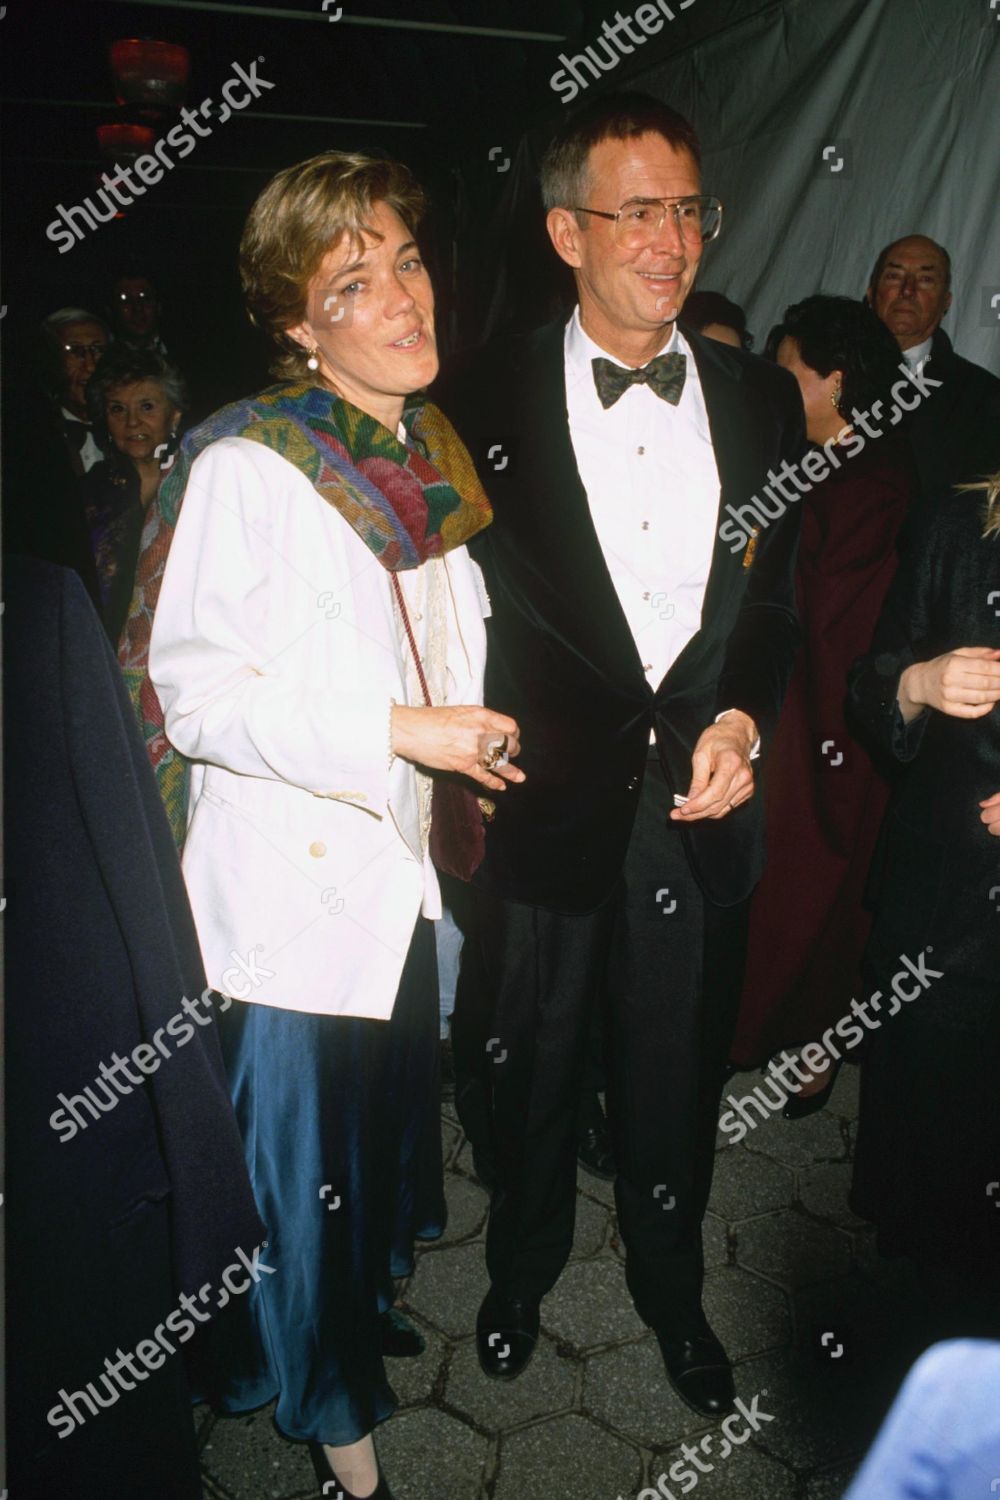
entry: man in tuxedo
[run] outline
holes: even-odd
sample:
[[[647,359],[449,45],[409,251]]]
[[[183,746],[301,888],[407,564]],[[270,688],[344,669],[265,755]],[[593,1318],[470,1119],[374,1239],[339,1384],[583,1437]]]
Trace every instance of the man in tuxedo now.
[[[480,1362],[487,1375],[511,1379],[525,1367],[538,1338],[540,1300],[558,1278],[572,1247],[575,1202],[575,1119],[592,1007],[606,1000],[609,1023],[608,1101],[627,1282],[640,1315],[657,1333],[670,1380],[689,1405],[711,1417],[730,1409],[734,1396],[730,1363],[703,1315],[701,1225],[709,1193],[719,1098],[740,987],[748,899],[762,868],[761,808],[754,799],[755,757],[775,725],[798,638],[792,583],[798,519],[795,505],[735,554],[719,538],[719,522],[805,446],[802,404],[793,379],[757,357],[678,330],[676,322],[722,208],[700,194],[698,138],[686,120],[648,95],[622,94],[598,100],[560,131],[542,167],[548,229],[557,254],[573,269],[579,303],[570,321],[466,355],[443,380],[438,398],[474,453],[496,517],[477,552],[491,602],[486,698],[522,723],[525,785],[500,800],[476,883],[475,986],[484,988],[485,1017],[473,1019],[474,990],[459,995],[456,1027],[482,1026],[493,1085],[497,1178],[486,1245],[491,1287],[476,1322]]]
[[[42,326],[54,373],[55,399],[58,403],[66,451],[74,472],[79,478],[105,457],[94,434],[86,398],[86,388],[100,358],[111,342],[109,331],[102,320],[82,309],[63,308],[50,315]]]
[[[98,579],[79,491],[81,477],[105,457],[92,429],[85,391],[99,359],[111,342],[109,329],[100,318],[82,308],[65,307],[51,314],[41,325],[41,390],[32,385],[4,385],[2,392],[2,467],[3,547],[5,554],[20,554],[76,570],[97,609],[101,609]]]
[[[925,235],[911,235],[889,245],[878,255],[867,290],[866,299],[896,338],[908,366],[927,384],[927,395],[909,418],[908,432],[917,466],[922,498],[933,500],[943,498],[954,484],[978,480],[1000,468],[1000,380],[984,368],[958,355],[940,323],[953,302],[951,261],[947,250]]]

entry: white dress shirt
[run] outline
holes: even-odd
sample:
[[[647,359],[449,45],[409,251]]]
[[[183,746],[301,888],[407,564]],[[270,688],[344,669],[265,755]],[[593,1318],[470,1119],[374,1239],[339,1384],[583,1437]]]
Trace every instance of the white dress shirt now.
[[[911,370],[919,373],[924,365],[930,358],[933,340],[933,336],[919,344],[903,351],[903,358]]]
[[[82,464],[83,472],[86,473],[97,464],[103,461],[105,456],[94,437],[92,428],[88,424],[83,422],[72,412],[63,406],[61,410],[64,421],[74,423],[78,426],[86,428],[86,436],[83,443],[78,450]]]
[[[606,411],[598,398],[591,361],[599,356],[621,365],[583,331],[578,307],[564,336],[568,419],[572,443],[600,545],[650,685],[655,688],[701,624],[702,610],[715,541],[720,497],[720,482],[699,375],[692,352],[676,325],[663,353],[678,351],[687,354],[685,386],[676,408],[644,385],[633,385]]]

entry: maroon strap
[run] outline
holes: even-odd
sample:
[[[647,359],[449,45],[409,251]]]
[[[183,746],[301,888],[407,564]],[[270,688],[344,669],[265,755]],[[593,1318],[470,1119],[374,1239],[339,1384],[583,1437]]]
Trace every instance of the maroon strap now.
[[[427,684],[422,663],[415,639],[397,572],[393,571],[390,575],[402,617],[406,633],[414,659],[419,680],[426,706],[433,707]]]

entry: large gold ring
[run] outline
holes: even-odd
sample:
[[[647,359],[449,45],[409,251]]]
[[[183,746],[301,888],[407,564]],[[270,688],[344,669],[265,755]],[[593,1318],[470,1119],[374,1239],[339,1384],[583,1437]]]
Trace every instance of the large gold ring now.
[[[490,742],[485,755],[481,758],[481,764],[487,771],[492,771],[500,764],[506,764],[508,760],[507,750],[508,738],[505,734],[501,740]]]

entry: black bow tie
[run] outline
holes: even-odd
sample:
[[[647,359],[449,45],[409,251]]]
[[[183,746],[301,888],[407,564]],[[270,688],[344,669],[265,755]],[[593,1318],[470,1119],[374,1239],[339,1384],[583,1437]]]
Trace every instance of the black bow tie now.
[[[656,357],[641,368],[630,369],[603,358],[593,358],[592,364],[597,392],[603,407],[608,410],[634,384],[648,384],[657,396],[675,406],[679,403],[686,377],[686,355],[682,352],[672,352]]]
[[[63,426],[64,434],[67,440],[79,453],[82,449],[93,429],[90,425],[75,419],[64,419]]]

